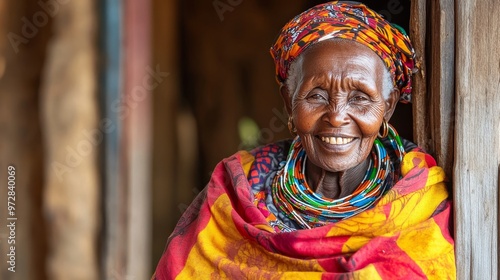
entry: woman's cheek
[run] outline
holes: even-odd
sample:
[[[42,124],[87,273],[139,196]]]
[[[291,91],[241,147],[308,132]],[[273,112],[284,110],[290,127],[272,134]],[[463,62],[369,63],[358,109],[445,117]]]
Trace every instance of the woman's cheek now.
[[[364,137],[371,137],[378,134],[381,125],[382,125],[384,113],[382,110],[371,109],[373,110],[369,110],[364,114],[353,114],[353,118],[359,126],[362,133]]]
[[[294,122],[296,127],[298,131],[306,134],[307,133],[312,133],[317,122],[319,118],[318,116],[319,114],[314,110],[310,110],[298,109],[294,115]]]
[[[360,129],[364,137],[370,137],[379,133],[379,129],[382,123],[382,119],[374,118],[360,122]]]

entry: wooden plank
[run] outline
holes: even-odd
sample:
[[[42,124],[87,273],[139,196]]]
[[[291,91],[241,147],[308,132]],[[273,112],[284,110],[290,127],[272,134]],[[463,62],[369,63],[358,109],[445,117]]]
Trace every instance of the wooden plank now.
[[[413,135],[415,143],[426,150],[430,150],[429,147],[431,137],[429,129],[429,121],[427,105],[428,99],[427,95],[426,66],[425,55],[427,22],[427,9],[426,0],[418,0],[414,1],[411,1],[410,24],[410,37],[416,52],[416,60],[420,70],[413,75],[412,105],[413,107]]]
[[[455,40],[454,35],[455,30],[454,25],[454,0],[440,0],[438,1],[431,1],[431,33],[431,65],[428,73],[430,82],[429,87],[430,98],[428,102],[430,116],[431,138],[431,150],[438,163],[445,171],[448,177],[451,178],[453,167],[453,151],[454,101],[455,90],[454,85]]]
[[[165,80],[166,74],[157,69],[156,65],[151,65],[151,22],[151,0],[132,0],[124,2],[124,99],[129,115],[123,118],[124,131],[125,165],[125,173],[128,191],[127,209],[128,228],[126,273],[125,278],[132,279],[149,279],[152,274],[150,270],[151,258],[151,186],[151,129],[152,115],[151,92],[157,85]]]
[[[122,36],[122,0],[106,0],[101,2],[102,28],[100,34],[102,43],[101,47],[103,55],[102,72],[102,87],[103,93],[101,97],[103,120],[110,125],[104,136],[103,154],[104,190],[104,198],[103,247],[102,254],[103,270],[101,271],[102,279],[120,279],[125,278],[128,246],[128,221],[127,217],[128,195],[123,167],[124,162],[123,147],[121,140],[123,135],[122,118],[123,110],[122,95]]]
[[[495,55],[500,43],[500,28],[494,28],[500,25],[500,7],[496,1],[461,0],[455,2],[456,14],[456,100],[454,186],[455,214],[455,235],[458,279],[498,279],[498,268],[498,168],[500,161],[500,139],[499,135],[500,123],[500,68],[500,56]]]
[[[42,119],[45,150],[44,155],[45,182],[44,199],[44,212],[49,230],[49,254],[47,259],[48,279],[98,279],[99,272],[98,257],[98,239],[100,222],[100,174],[98,169],[99,139],[98,125],[99,107],[97,93],[97,35],[96,1],[69,1],[59,7],[58,14],[54,18],[51,43],[47,53],[47,60],[42,78],[41,97]]]
[[[104,221],[103,225],[104,247],[102,254],[103,264],[102,279],[119,279],[126,275],[127,236],[126,203],[127,192],[124,186],[124,178],[121,140],[122,130],[120,113],[111,105],[121,100],[121,70],[122,64],[121,60],[122,52],[121,42],[122,38],[122,2],[118,0],[106,0],[101,3],[102,30],[101,34],[102,50],[104,62],[102,70],[103,92],[101,99],[104,120],[110,124],[110,128],[106,133],[104,138],[103,153],[104,185]]]
[[[186,188],[179,186],[178,144],[176,136],[179,106],[181,72],[179,65],[179,45],[178,41],[179,19],[178,6],[180,1],[153,0],[153,61],[158,64],[160,68],[171,73],[167,81],[161,83],[154,89],[153,100],[153,123],[154,127],[153,136],[153,154],[152,185],[153,189],[152,204],[153,214],[152,255],[153,259],[151,269],[155,268],[164,250],[168,236],[173,230],[180,216],[181,212],[178,207],[180,201],[177,198],[177,192],[186,192]],[[196,172],[192,172],[191,178],[195,179]],[[187,200],[184,204],[190,204]]]
[[[44,180],[43,156],[44,156],[41,126],[41,115],[39,103],[40,74],[43,70],[46,50],[51,34],[51,21],[37,27],[37,34],[29,38],[25,37],[22,30],[24,23],[21,18],[31,21],[34,13],[41,9],[34,1],[0,1],[0,200],[0,220],[3,224],[0,228],[0,279],[6,280],[15,279],[26,279],[41,280],[46,279],[45,257],[47,252],[45,218],[42,207]],[[7,210],[8,180],[7,168],[12,165],[15,169],[15,202],[13,216],[10,216]],[[11,232],[7,226],[8,218],[15,218],[15,244],[12,243]],[[15,246],[15,263],[10,263],[11,246]],[[14,265],[15,273],[7,270]]]

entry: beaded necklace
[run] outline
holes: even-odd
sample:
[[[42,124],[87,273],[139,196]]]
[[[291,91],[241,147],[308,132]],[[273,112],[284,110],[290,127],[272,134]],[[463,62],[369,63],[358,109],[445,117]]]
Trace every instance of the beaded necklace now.
[[[353,216],[369,208],[388,190],[392,187],[394,181],[400,176],[394,172],[394,166],[385,148],[380,139],[375,139],[368,168],[361,183],[352,194],[338,199],[329,199],[313,191],[308,185],[304,175],[307,156],[298,135],[293,141],[285,164],[273,180],[272,191],[273,202],[287,217],[295,221],[304,228],[311,228],[321,226]],[[388,139],[396,155],[401,162],[405,153],[403,145],[399,136],[393,127],[389,125]]]

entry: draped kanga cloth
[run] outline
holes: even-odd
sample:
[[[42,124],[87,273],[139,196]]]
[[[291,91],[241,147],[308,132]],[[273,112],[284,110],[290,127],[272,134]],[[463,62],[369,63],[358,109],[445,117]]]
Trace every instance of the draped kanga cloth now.
[[[276,232],[268,223],[264,214],[255,204],[255,200],[248,178],[253,163],[269,160],[264,153],[239,152],[218,164],[207,186],[183,215],[168,241],[167,246],[152,279],[376,279],[455,279],[454,242],[450,235],[449,225],[451,206],[445,184],[445,174],[432,157],[420,151],[411,151],[406,154],[401,165],[402,178],[371,208],[355,216],[324,226],[290,232]]]

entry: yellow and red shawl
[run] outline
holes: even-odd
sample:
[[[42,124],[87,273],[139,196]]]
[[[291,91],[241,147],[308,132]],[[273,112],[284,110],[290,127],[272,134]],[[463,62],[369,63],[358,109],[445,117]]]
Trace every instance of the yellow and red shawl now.
[[[249,152],[240,152],[218,164],[208,185],[184,214],[170,237],[164,253],[158,265],[153,279],[217,279],[221,278],[238,279],[455,279],[454,243],[449,230],[450,211],[451,207],[444,182],[445,176],[443,170],[435,165],[433,158],[423,152],[413,151],[405,155],[401,168],[403,178],[372,208],[353,217],[324,226],[311,229],[277,233],[269,225],[261,211],[254,204],[254,198],[247,178],[250,168],[256,159]]]

